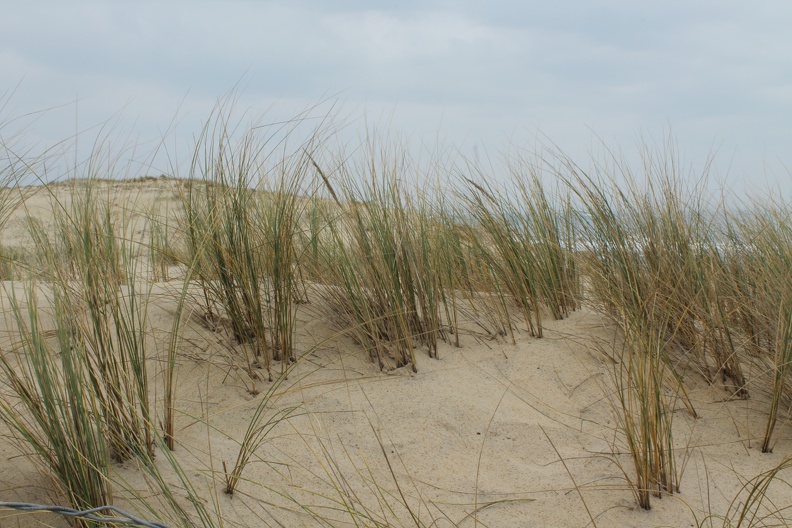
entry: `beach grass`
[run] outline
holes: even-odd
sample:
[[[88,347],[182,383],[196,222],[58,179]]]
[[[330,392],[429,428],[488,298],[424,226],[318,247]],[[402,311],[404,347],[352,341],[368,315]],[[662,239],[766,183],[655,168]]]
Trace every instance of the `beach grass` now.
[[[247,477],[273,434],[297,419],[294,406],[279,410],[271,404],[288,388],[288,378],[327,343],[301,350],[297,339],[307,311],[333,328],[334,339],[393,375],[420,376],[420,362],[442,361],[443,341],[459,349],[474,341],[513,346],[523,335],[544,339],[547,326],[584,307],[609,319],[612,340],[605,348],[606,395],[615,425],[610,430],[614,461],[640,509],[651,509],[654,499],[682,494],[692,443],[679,437],[680,423],[696,423],[701,403],[693,394],[703,384],[718,391],[726,404],[756,398],[763,426],[749,432],[768,455],[788,431],[792,353],[792,211],[784,201],[711,196],[707,171],[694,176],[684,172],[673,146],[644,150],[638,167],[612,154],[583,166],[561,154],[538,157],[507,154],[503,174],[493,174],[469,160],[414,159],[407,147],[371,129],[351,151],[330,141],[326,121],[305,134],[303,115],[274,129],[235,118],[229,101],[219,103],[200,133],[187,173],[173,180],[177,200],[164,214],[114,194],[113,180],[151,182],[97,149],[84,173],[55,185],[39,182],[35,192],[46,197],[51,215],[44,221],[27,209],[19,179],[36,176],[37,158],[7,142],[0,172],[0,228],[15,214],[26,224],[33,251],[4,247],[0,253],[11,337],[0,355],[0,415],[17,447],[51,483],[53,496],[80,510],[121,501],[178,525],[223,526],[226,500],[240,501],[257,483]],[[182,333],[196,324],[231,358],[221,385],[238,369],[249,398],[256,399],[245,430],[230,432],[239,449],[232,465],[210,450],[196,455],[180,441],[179,417],[214,432],[209,415],[181,417],[179,364],[196,355]],[[315,494],[319,505],[297,504],[318,525],[332,525],[325,511],[359,526],[437,525],[442,508],[404,493],[405,478],[393,467],[398,458],[377,435],[387,473],[380,484],[368,466],[349,476],[321,441],[298,434],[323,465],[327,495]],[[729,526],[760,526],[766,520],[788,520],[788,509],[769,500],[771,485],[784,484],[789,461],[750,478],[727,512],[706,517]],[[224,463],[202,475],[212,490],[207,496],[183,464],[187,455]],[[117,477],[123,464],[135,465],[159,498],[141,493]],[[167,291],[175,307],[164,324],[152,321],[155,287]],[[362,484],[376,504],[355,496]],[[575,478],[555,444],[553,448],[574,483]]]

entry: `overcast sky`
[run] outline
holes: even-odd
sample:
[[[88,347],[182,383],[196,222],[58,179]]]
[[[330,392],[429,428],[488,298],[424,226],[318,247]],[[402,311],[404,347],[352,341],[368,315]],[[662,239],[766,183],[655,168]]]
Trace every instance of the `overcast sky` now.
[[[362,131],[364,113],[370,122],[385,123],[405,137],[431,142],[437,138],[464,151],[497,152],[509,144],[532,146],[541,133],[576,157],[584,157],[600,140],[631,152],[639,136],[661,142],[671,129],[687,162],[700,166],[715,148],[719,175],[737,184],[777,182],[788,188],[792,161],[792,4],[789,0],[743,1],[487,1],[206,1],[7,2],[0,18],[0,95],[7,94],[3,119],[55,106],[32,124],[24,119],[5,125],[4,136],[25,122],[29,139],[46,145],[115,116],[120,130],[132,130],[142,144],[159,137],[177,114],[181,122],[173,134],[183,139],[195,135],[217,99],[239,83],[242,107],[277,118],[288,116],[329,97],[318,113],[334,110],[351,121],[348,130]]]

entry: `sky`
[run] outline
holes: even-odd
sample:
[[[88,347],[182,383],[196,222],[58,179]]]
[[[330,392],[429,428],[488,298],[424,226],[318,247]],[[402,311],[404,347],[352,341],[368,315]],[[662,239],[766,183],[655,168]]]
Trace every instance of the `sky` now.
[[[660,144],[672,136],[684,164],[696,172],[714,155],[714,178],[739,192],[754,187],[792,189],[792,1],[776,0],[758,2],[693,0],[655,2],[610,0],[504,1],[442,0],[362,1],[251,1],[38,1],[5,3],[0,25],[0,134],[8,138],[24,128],[24,141],[41,149],[78,134],[84,147],[109,130],[133,141],[143,150],[167,137],[169,163],[183,156],[218,100],[236,89],[237,107],[268,122],[289,118],[311,107],[310,117],[335,114],[351,141],[365,133],[366,127],[382,127],[412,143],[457,148],[461,155],[492,156],[509,149],[537,150],[553,142],[582,165],[605,146],[635,158],[640,143]],[[160,159],[151,170],[168,170]]]

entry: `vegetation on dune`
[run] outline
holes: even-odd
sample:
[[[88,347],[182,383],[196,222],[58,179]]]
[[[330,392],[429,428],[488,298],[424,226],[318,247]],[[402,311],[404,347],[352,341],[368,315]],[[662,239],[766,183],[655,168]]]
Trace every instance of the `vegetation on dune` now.
[[[244,472],[273,430],[295,413],[275,407],[275,393],[306,354],[295,343],[300,306],[319,300],[339,334],[350,337],[380,370],[406,368],[416,373],[425,357],[437,359],[440,341],[459,347],[468,336],[513,341],[522,333],[541,339],[546,320],[565,318],[584,303],[609,316],[619,332],[610,354],[610,397],[617,424],[616,443],[629,457],[615,456],[640,507],[650,509],[652,498],[681,492],[688,451],[675,438],[675,421],[695,419],[699,411],[689,393],[691,379],[722,387],[728,400],[768,393],[762,451],[771,451],[786,424],[792,356],[792,213],[787,203],[713,201],[705,191],[706,174],[694,179],[682,173],[674,150],[645,151],[640,173],[615,157],[586,169],[559,153],[549,161],[517,155],[505,159],[506,175],[491,175],[475,165],[438,157],[425,164],[409,156],[408,149],[371,132],[352,154],[331,148],[327,121],[295,142],[304,115],[275,129],[233,121],[231,108],[221,103],[201,131],[188,172],[176,180],[180,209],[171,217],[146,210],[139,224],[97,182],[119,174],[145,181],[97,149],[79,180],[73,173],[67,201],[48,183],[40,191],[49,197],[53,217],[45,223],[24,210],[35,258],[0,247],[6,289],[14,337],[0,355],[0,415],[18,446],[52,483],[56,497],[79,509],[111,504],[119,496],[137,509],[181,526],[224,524],[216,495],[207,506],[178,459],[176,370],[188,344],[179,338],[191,312],[207,330],[230,336],[224,343],[234,364],[247,372],[248,390],[259,398],[233,466],[211,473],[231,496],[245,480]],[[428,525],[403,494],[388,454],[382,449],[397,490],[391,495],[365,477],[384,512],[364,506],[335,467],[327,468],[327,478],[337,495],[330,510],[361,526],[385,526],[397,521],[397,509],[415,526]],[[787,509],[768,507],[764,495],[789,465],[788,461],[746,483],[743,498],[721,517],[725,526],[758,526],[767,519],[784,519]],[[4,139],[0,171],[0,227],[25,204],[17,182],[37,174],[38,161]],[[168,280],[177,304],[169,336],[156,338],[150,318],[155,282]],[[135,492],[114,476],[114,463],[136,464],[158,500]],[[330,524],[319,507],[300,506],[319,524]]]

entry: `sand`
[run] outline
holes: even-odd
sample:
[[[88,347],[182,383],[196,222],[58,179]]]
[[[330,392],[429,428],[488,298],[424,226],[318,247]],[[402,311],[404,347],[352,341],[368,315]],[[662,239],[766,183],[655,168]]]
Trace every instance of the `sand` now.
[[[555,322],[546,314],[544,338],[531,338],[524,327],[516,334],[516,342],[489,340],[471,330],[461,335],[461,348],[441,342],[438,360],[419,349],[417,374],[404,369],[381,373],[349,338],[337,335],[318,296],[309,294],[310,303],[300,306],[297,348],[301,359],[270,400],[269,408],[291,413],[272,430],[246,470],[234,497],[223,494],[223,462],[232,465],[248,423],[263,395],[250,395],[251,382],[227,333],[210,331],[192,317],[186,321],[177,370],[176,456],[212,511],[220,511],[226,526],[315,526],[320,524],[306,509],[313,509],[337,526],[352,526],[344,512],[324,509],[345,499],[378,520],[396,525],[414,525],[413,514],[427,526],[694,526],[711,514],[724,515],[745,481],[780,463],[792,450],[789,424],[782,424],[774,452],[762,455],[757,438],[763,431],[767,405],[761,389],[753,390],[751,400],[730,399],[728,388],[693,376],[689,386],[700,417],[694,419],[681,405],[673,420],[679,461],[684,467],[681,493],[653,500],[651,511],[638,509],[624,477],[634,474],[612,406],[612,363],[605,354],[619,341],[610,320],[586,304],[566,319]],[[5,425],[0,424],[0,501],[52,502],[48,484],[13,442]],[[161,364],[180,286],[178,267],[172,269],[172,280],[154,283],[150,316],[154,329],[151,347],[152,397],[160,414]],[[119,206],[134,206],[136,210],[178,211],[177,182],[159,180],[105,185]],[[46,223],[51,215],[51,196],[45,191],[28,189],[27,210],[18,210],[4,229],[0,241],[6,247],[30,249],[24,216],[26,212]],[[0,512],[0,526],[68,526],[54,516]],[[146,495],[141,471],[129,462],[111,467],[114,475]],[[4,317],[1,346],[4,353],[14,347],[11,319]],[[779,485],[774,496],[779,507],[792,502],[790,489]],[[20,284],[3,282],[3,308],[7,310],[9,292]],[[62,202],[68,202],[69,188],[63,185],[53,191]],[[143,239],[147,232],[140,223],[129,229]],[[259,380],[255,385],[264,393],[270,384]],[[186,492],[173,480],[178,497]],[[165,458],[160,454],[157,462],[167,468]]]

